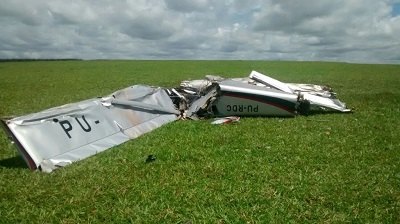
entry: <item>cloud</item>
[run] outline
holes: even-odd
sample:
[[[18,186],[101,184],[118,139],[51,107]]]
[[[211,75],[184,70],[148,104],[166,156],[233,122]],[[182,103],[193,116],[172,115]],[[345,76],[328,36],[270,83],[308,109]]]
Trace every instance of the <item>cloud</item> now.
[[[203,11],[207,9],[210,5],[211,4],[207,1],[209,0],[165,0],[165,2],[168,8],[177,11],[182,12],[186,12]]]
[[[346,0],[330,1],[306,0],[299,2],[287,0],[251,0],[247,1],[233,0],[198,0],[188,1],[166,0],[140,0],[114,1],[102,0],[94,1],[80,0],[69,2],[59,0],[47,1],[42,0],[30,1],[16,0],[12,1],[0,0],[0,24],[2,31],[0,38],[0,58],[64,58],[71,57],[87,59],[107,58],[162,59],[234,59],[329,60],[384,63],[400,63],[400,18],[398,11],[399,0]]]
[[[331,13],[332,13],[336,10],[337,2],[312,0],[296,1],[282,0],[284,1],[271,2],[265,6],[261,12],[255,14],[255,25],[254,29],[259,31],[266,30],[285,31],[294,29],[298,29],[306,22],[313,19],[317,18],[321,19],[329,17]]]
[[[399,18],[394,18],[390,15],[391,5],[384,1],[368,1],[354,0],[329,2],[312,0],[307,0],[300,3],[289,1],[279,1],[270,4],[261,11],[255,14],[253,28],[254,32],[263,32],[269,35],[279,34],[283,36],[288,36],[294,39],[289,43],[292,47],[300,45],[304,51],[311,50],[322,58],[333,59],[350,60],[351,58],[362,61],[387,60],[392,59],[382,59],[383,55],[378,53],[385,49],[389,51],[388,46],[394,46],[398,48],[400,42],[394,36],[399,33],[397,22]]]
[[[157,40],[164,39],[169,37],[177,31],[176,25],[167,18],[152,16],[147,15],[149,14],[143,14],[129,20],[126,24],[122,25],[121,33],[122,32],[134,38],[140,38],[150,40]]]

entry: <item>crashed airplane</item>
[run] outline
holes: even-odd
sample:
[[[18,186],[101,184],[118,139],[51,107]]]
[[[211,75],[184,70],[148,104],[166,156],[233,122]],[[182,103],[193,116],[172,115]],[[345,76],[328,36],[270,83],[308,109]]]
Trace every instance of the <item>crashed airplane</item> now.
[[[151,131],[167,123],[181,119],[198,119],[212,117],[239,116],[269,116],[292,117],[296,115],[307,115],[311,113],[328,111],[339,112],[350,112],[346,105],[338,99],[332,89],[326,86],[307,84],[284,83],[253,70],[248,78],[224,78],[217,76],[206,76],[204,80],[183,81],[178,88],[166,88],[137,85],[120,90],[104,97],[91,99],[50,109],[40,112],[2,121],[4,129],[11,140],[15,145],[30,169],[51,172],[56,169],[86,158]]]

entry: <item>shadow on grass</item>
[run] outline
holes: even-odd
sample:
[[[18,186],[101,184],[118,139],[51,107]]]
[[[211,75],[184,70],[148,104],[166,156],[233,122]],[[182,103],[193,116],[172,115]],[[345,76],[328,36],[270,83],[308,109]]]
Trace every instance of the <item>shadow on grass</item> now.
[[[19,156],[9,158],[0,160],[0,167],[13,168],[25,169],[28,168],[28,167],[23,159]]]
[[[337,114],[353,114],[354,112],[354,110],[347,112],[330,111],[310,111],[303,115],[306,116],[322,115]]]

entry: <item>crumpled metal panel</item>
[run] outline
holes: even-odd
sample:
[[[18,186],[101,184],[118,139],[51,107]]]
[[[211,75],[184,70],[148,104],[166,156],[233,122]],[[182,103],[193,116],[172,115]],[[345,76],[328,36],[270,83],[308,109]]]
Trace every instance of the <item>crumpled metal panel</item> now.
[[[298,108],[300,113],[307,113],[310,111],[316,112],[323,111],[351,112],[351,109],[347,108],[345,103],[336,98],[336,93],[334,93],[330,87],[326,86],[311,84],[306,84],[284,83],[262,74],[255,71],[252,71],[249,78],[268,87],[274,88],[284,92],[293,94],[298,96]],[[310,105],[307,111],[301,111],[300,104],[304,105],[305,102]],[[267,91],[274,90],[271,89]]]
[[[164,89],[137,85],[116,92],[107,97],[87,100],[50,109],[41,112],[15,118],[5,122],[9,132],[12,136],[25,160],[32,170],[38,168],[45,172],[50,172],[57,168],[88,157],[141,135],[165,124],[176,120],[179,113]]]
[[[190,102],[189,106],[184,115],[192,119],[197,119],[200,117],[206,117],[212,115],[212,107],[213,103],[219,96],[219,86],[215,84],[209,86],[206,94],[191,102]]]

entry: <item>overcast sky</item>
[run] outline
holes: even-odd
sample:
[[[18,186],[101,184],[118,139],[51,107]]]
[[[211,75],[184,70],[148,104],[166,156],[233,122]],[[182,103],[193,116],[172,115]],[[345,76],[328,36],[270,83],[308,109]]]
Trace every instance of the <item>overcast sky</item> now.
[[[211,59],[314,60],[378,63],[400,63],[400,0],[239,0],[134,0],[130,1],[84,0],[69,1],[61,0],[0,0],[0,58],[70,58],[93,59]]]

